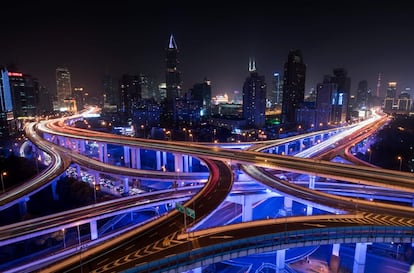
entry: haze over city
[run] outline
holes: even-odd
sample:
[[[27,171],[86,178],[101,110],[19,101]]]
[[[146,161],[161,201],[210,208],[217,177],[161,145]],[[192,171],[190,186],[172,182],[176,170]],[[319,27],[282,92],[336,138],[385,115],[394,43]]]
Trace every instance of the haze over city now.
[[[382,76],[382,95],[387,81],[397,81],[400,89],[414,86],[411,74],[414,69],[412,45],[414,38],[412,34],[413,22],[407,2],[368,2],[349,1],[339,5],[332,5],[325,2],[305,1],[292,1],[288,3],[258,2],[251,4],[236,3],[238,5],[210,3],[188,5],[182,2],[144,4],[134,1],[119,1],[108,4],[100,2],[71,2],[65,5],[61,3],[9,2],[2,7],[3,25],[2,42],[0,46],[0,64],[14,64],[19,71],[36,77],[52,92],[56,92],[55,69],[60,65],[66,65],[72,73],[73,87],[82,86],[92,94],[100,94],[102,90],[102,77],[106,72],[116,78],[125,73],[143,73],[153,76],[159,83],[165,80],[165,51],[170,34],[174,34],[179,50],[179,57],[184,89],[191,88],[194,83],[202,82],[205,77],[211,80],[213,95],[240,90],[246,77],[249,57],[255,57],[259,74],[264,75],[269,86],[273,72],[283,72],[283,66],[290,48],[301,49],[306,67],[306,93],[335,68],[345,68],[352,80],[351,92],[355,92],[358,82],[366,79],[371,90],[376,88],[378,73]]]

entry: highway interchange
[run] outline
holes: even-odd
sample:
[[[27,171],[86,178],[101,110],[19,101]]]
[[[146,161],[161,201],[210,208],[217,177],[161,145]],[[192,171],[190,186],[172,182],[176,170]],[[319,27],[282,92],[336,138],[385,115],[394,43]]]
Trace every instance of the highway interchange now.
[[[413,177],[411,173],[404,173],[363,166],[346,165],[318,159],[301,158],[264,153],[259,151],[241,151],[191,143],[170,142],[166,143],[162,141],[133,139],[88,131],[75,130],[66,126],[63,129],[61,121],[37,124],[38,133],[29,132],[28,137],[37,145],[45,142],[36,138],[41,132],[82,139],[91,139],[101,142],[109,142],[123,145],[143,147],[151,149],[189,154],[200,158],[209,165],[210,176],[204,187],[183,205],[194,208],[197,213],[196,221],[200,220],[218,206],[231,190],[233,182],[233,172],[230,166],[236,164],[251,176],[269,187],[292,197],[337,208],[350,213],[345,215],[294,217],[283,220],[276,220],[230,226],[223,229],[205,231],[203,236],[193,232],[190,238],[177,239],[183,228],[182,215],[174,211],[147,224],[137,230],[127,232],[118,238],[109,241],[104,244],[82,251],[82,265],[80,265],[78,254],[44,268],[43,272],[80,272],[84,269],[92,272],[121,271],[139,265],[148,265],[163,257],[188,252],[196,246],[210,246],[217,242],[223,243],[240,240],[243,236],[254,237],[257,229],[262,234],[279,234],[288,230],[312,230],[316,227],[332,228],[365,225],[376,225],[382,221],[388,225],[407,227],[414,226],[410,216],[414,212],[411,207],[338,196],[314,190],[278,179],[264,169],[274,169],[343,180],[361,185],[376,186],[404,192],[413,193]],[[54,144],[52,150],[58,150],[64,157],[103,171],[124,172],[125,170],[105,164],[93,162]],[[68,164],[66,158],[56,173]],[[3,206],[8,203],[6,198],[0,200]],[[147,267],[145,272],[155,272],[153,268]],[[35,130],[35,126],[31,125],[31,130]],[[136,175],[136,169],[130,175]],[[51,148],[43,146],[46,151]],[[187,247],[191,241],[191,248]],[[187,257],[187,264],[191,264]],[[261,144],[262,149],[266,145]]]

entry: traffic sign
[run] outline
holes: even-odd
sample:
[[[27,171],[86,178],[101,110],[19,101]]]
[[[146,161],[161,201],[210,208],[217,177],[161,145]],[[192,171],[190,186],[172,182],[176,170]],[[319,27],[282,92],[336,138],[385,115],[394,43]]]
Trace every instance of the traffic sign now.
[[[195,211],[192,209],[188,207],[185,207],[186,211],[186,215],[194,219],[195,219]]]
[[[195,211],[193,209],[186,207],[185,207],[182,205],[178,203],[177,204],[176,202],[175,207],[179,212],[184,213],[188,216],[194,219],[195,219]]]
[[[180,205],[182,204],[176,203],[175,202],[175,207],[179,212],[184,213],[185,211],[185,210],[184,206]]]

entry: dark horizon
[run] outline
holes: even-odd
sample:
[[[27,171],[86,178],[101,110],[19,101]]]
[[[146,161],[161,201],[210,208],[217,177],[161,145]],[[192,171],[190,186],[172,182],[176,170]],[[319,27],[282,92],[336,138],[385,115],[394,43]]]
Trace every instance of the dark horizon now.
[[[351,78],[351,92],[355,93],[359,81],[367,79],[369,88],[376,90],[378,72],[382,75],[382,95],[387,82],[396,81],[400,91],[409,86],[414,88],[414,82],[410,74],[414,69],[414,53],[411,49],[414,39],[411,33],[413,22],[406,2],[390,6],[386,3],[363,3],[352,1],[340,6],[331,7],[325,3],[316,3],[312,1],[296,1],[281,4],[259,3],[253,5],[225,7],[210,2],[206,7],[187,5],[182,2],[144,6],[132,1],[122,1],[110,5],[99,3],[79,3],[75,1],[65,6],[60,3],[8,3],[4,5],[3,42],[0,46],[0,65],[14,63],[20,71],[38,78],[51,92],[55,92],[55,70],[57,66],[66,65],[72,73],[72,87],[83,86],[90,94],[102,93],[102,77],[107,72],[117,79],[124,73],[146,73],[162,83],[165,77],[165,50],[170,35],[174,34],[179,50],[180,69],[183,81],[183,89],[187,90],[206,77],[212,81],[213,95],[227,93],[241,89],[248,72],[248,59],[255,57],[258,73],[264,76],[268,87],[271,88],[273,72],[279,72],[283,76],[283,65],[290,49],[298,49],[302,51],[304,61],[307,66],[306,79],[306,93],[336,68],[345,68]]]

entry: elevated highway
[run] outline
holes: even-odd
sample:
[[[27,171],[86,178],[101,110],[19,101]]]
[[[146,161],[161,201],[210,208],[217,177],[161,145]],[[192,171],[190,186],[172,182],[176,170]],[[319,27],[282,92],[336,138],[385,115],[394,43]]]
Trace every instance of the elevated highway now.
[[[115,142],[122,145],[129,145],[171,151],[178,151],[205,158],[207,163],[210,159],[221,159],[233,164],[241,164],[245,171],[249,166],[256,165],[262,167],[328,177],[334,179],[347,180],[351,182],[396,189],[413,193],[413,183],[404,183],[411,180],[413,175],[367,167],[346,165],[303,158],[294,158],[287,156],[268,154],[252,151],[238,151],[194,144],[170,142],[145,141],[126,139],[119,137]],[[313,190],[305,191],[288,184],[282,184],[273,177],[262,172],[254,174],[264,183],[279,184],[278,187],[282,187],[281,192],[293,195],[298,195],[311,202],[325,203],[349,211],[359,211],[359,213],[347,215],[316,216],[317,219],[293,219],[294,224],[289,225],[287,220],[283,223],[278,223],[279,227],[268,233],[263,229],[256,226],[249,231],[245,230],[244,238],[251,238],[250,234],[254,234],[254,230],[259,230],[263,234],[275,236],[275,232],[281,236],[287,237],[286,230],[318,230],[322,228],[329,233],[334,233],[329,228],[347,228],[351,226],[359,226],[363,223],[368,226],[361,228],[360,232],[366,232],[368,228],[378,224],[378,219],[389,218],[387,224],[392,223],[396,226],[413,226],[409,216],[413,213],[412,208],[401,206],[394,207],[387,204],[381,204],[348,198],[343,199],[327,194],[320,195]],[[158,251],[152,253],[153,261],[148,253],[144,255],[138,254],[137,250],[149,249],[149,246],[154,245],[154,239],[141,244],[135,240],[125,237],[125,241],[112,242],[108,245],[117,246],[131,252],[129,254],[119,254],[119,258],[112,257],[114,250],[108,251],[102,247],[82,253],[83,265],[73,267],[80,257],[71,257],[63,263],[57,263],[46,269],[45,272],[53,272],[63,270],[67,272],[79,272],[84,268],[96,272],[103,272],[107,270],[131,268],[132,265],[138,266],[157,264],[157,268],[161,267],[158,259],[166,249],[165,245]],[[184,239],[187,250],[182,253],[190,260],[183,264],[203,263],[192,258],[191,251],[198,248],[198,240],[193,238]],[[178,233],[182,228],[182,219],[181,226],[177,224],[166,233],[162,233],[161,238],[157,243],[169,241],[174,241],[179,238]],[[225,239],[233,243],[239,240],[246,241],[229,234],[248,227],[250,224],[245,223],[243,227],[238,226],[230,227],[231,231],[224,235],[220,232],[217,239]],[[111,138],[100,133],[98,137],[90,132],[90,136],[84,135],[79,136],[75,133],[72,137],[87,139],[91,138],[100,141],[115,141],[112,134]],[[170,262],[166,266],[172,270],[178,267],[177,262],[174,258],[167,255],[175,264],[172,268]],[[405,232],[400,240],[412,239],[410,232]],[[65,133],[59,132],[52,132],[63,136],[72,136],[66,131]],[[372,211],[375,206],[377,215],[372,216],[367,212]],[[379,240],[389,240],[379,236],[369,233]],[[159,272],[152,268],[148,267],[145,272]],[[226,166],[228,174],[223,176],[233,177],[231,172]],[[268,220],[263,223],[256,223],[260,226],[267,226]],[[51,133],[50,129],[40,128],[41,131]],[[251,251],[258,252],[257,247],[251,246]],[[129,249],[128,244],[133,242],[134,247]],[[203,197],[209,200],[210,196],[206,193]],[[216,245],[210,236],[211,246]],[[110,261],[102,256],[109,255]],[[226,164],[218,163],[225,169]],[[305,221],[309,224],[305,225],[299,223]],[[327,224],[325,216],[330,218]],[[279,245],[281,244],[274,244],[275,249]],[[217,240],[223,244],[224,240]],[[138,258],[131,258],[131,254]],[[158,236],[159,231],[154,230]],[[192,247],[188,248],[190,241]],[[156,249],[161,248],[155,244]],[[384,174],[383,180],[379,179]],[[371,172],[364,176],[365,172]],[[334,238],[328,236],[328,240]],[[365,214],[360,212],[366,210]],[[282,226],[286,227],[283,231]],[[166,267],[162,267],[164,271]]]

